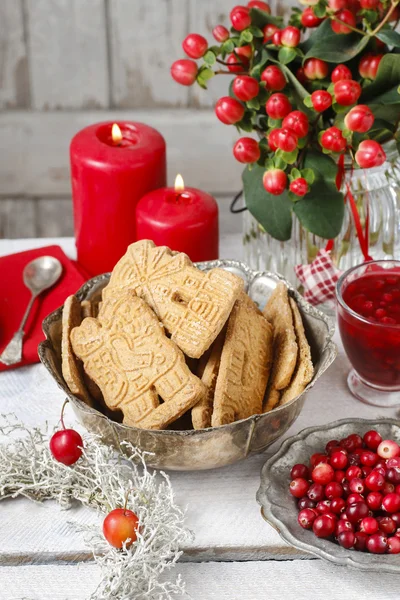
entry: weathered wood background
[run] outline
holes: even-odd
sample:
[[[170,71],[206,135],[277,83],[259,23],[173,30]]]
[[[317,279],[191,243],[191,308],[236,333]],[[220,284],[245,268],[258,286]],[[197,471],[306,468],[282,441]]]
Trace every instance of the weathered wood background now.
[[[213,102],[227,90],[227,77],[214,78],[208,91],[179,86],[170,78],[169,67],[173,61],[183,56],[181,41],[188,32],[195,31],[211,38],[211,29],[218,23],[225,23],[235,0],[0,0],[0,237],[19,237],[72,235],[72,225],[68,153],[69,142],[73,134],[85,125],[105,119],[126,118],[145,122],[159,129],[167,139],[170,182],[179,170],[188,184],[200,187],[217,195],[221,209],[221,230],[227,232],[240,230],[240,218],[229,215],[229,199],[240,187],[240,167],[232,157],[231,149],[237,136],[235,129],[220,124],[212,113]],[[271,8],[281,14],[288,10],[292,0],[271,0]]]

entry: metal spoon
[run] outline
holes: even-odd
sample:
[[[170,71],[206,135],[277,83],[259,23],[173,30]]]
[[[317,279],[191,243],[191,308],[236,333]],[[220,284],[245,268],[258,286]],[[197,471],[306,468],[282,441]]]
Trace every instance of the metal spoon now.
[[[23,281],[27,288],[31,291],[32,295],[18,330],[4,350],[0,357],[0,361],[7,365],[12,365],[21,362],[24,332],[24,328],[35,299],[43,292],[55,284],[62,274],[62,266],[59,260],[51,256],[42,256],[32,261],[25,266],[23,273]]]

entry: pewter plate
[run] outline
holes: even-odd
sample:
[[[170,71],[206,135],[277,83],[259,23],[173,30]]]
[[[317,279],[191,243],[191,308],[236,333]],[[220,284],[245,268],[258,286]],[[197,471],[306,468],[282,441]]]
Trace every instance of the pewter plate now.
[[[220,467],[237,462],[253,454],[262,452],[288,430],[300,413],[305,401],[305,392],[290,402],[268,413],[254,416],[224,426],[200,430],[182,429],[170,429],[159,431],[138,429],[118,423],[99,411],[86,405],[72,394],[64,381],[61,370],[61,328],[62,306],[44,320],[43,329],[47,339],[38,346],[39,357],[58,385],[69,398],[78,418],[89,431],[99,434],[105,442],[120,447],[120,441],[128,441],[142,450],[151,453],[147,458],[147,464],[152,467],[175,470],[198,470]],[[335,359],[338,350],[332,340],[334,325],[328,317],[307,303],[288,283],[283,277],[274,273],[253,271],[241,262],[229,260],[222,260],[196,264],[200,269],[207,270],[217,267],[225,269],[243,278],[247,292],[262,309],[271,292],[280,280],[288,285],[291,295],[296,299],[303,317],[307,335],[312,351],[315,374],[305,391],[311,388]],[[103,274],[88,281],[76,294],[78,300],[98,298],[109,279],[110,274]]]
[[[296,548],[339,565],[346,566],[366,571],[375,571],[393,573],[400,573],[400,555],[377,555],[343,548],[334,542],[316,537],[311,531],[303,529],[298,525],[296,501],[289,495],[290,468],[297,463],[308,463],[311,454],[322,451],[328,441],[335,439],[339,440],[354,432],[362,436],[370,429],[376,429],[384,439],[392,439],[400,443],[400,423],[392,419],[366,420],[362,419],[344,419],[326,425],[307,428],[284,442],[278,452],[265,463],[261,472],[261,483],[256,498],[261,507],[262,516],[277,530],[283,540]]]

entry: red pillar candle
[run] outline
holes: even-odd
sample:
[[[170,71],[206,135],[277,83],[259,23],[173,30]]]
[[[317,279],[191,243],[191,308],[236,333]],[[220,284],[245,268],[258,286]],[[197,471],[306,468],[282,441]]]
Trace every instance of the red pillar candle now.
[[[152,239],[156,245],[164,245],[174,250],[186,253],[193,262],[213,260],[218,258],[219,237],[218,232],[218,206],[213,196],[194,188],[184,188],[182,177],[178,176],[175,183],[175,188],[162,188],[149,193],[141,199],[137,206],[136,217],[137,239]]]
[[[166,151],[164,139],[156,130],[144,124],[131,122],[104,122],[87,127],[76,134],[71,142],[70,153],[75,232],[78,261],[90,275],[94,275],[110,271],[125,252],[128,245],[137,239],[135,226],[136,222],[135,212],[137,203],[141,197],[150,191],[166,184]]]

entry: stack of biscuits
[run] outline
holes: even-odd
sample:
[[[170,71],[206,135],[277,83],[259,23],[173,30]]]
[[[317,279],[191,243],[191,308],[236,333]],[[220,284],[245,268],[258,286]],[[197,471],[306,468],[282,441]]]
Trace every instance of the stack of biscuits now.
[[[206,272],[196,268],[185,254],[170,251],[167,247],[156,247],[151,241],[143,240],[131,245],[115,267],[98,303],[88,301],[80,302],[72,295],[64,303],[62,329],[62,370],[65,381],[73,394],[91,406],[99,405],[106,411],[121,411],[125,425],[147,429],[165,429],[190,411],[193,429],[219,426],[271,410],[297,397],[313,378],[313,364],[299,309],[283,283],[277,284],[262,313],[244,291],[243,280],[226,270],[215,268]]]

